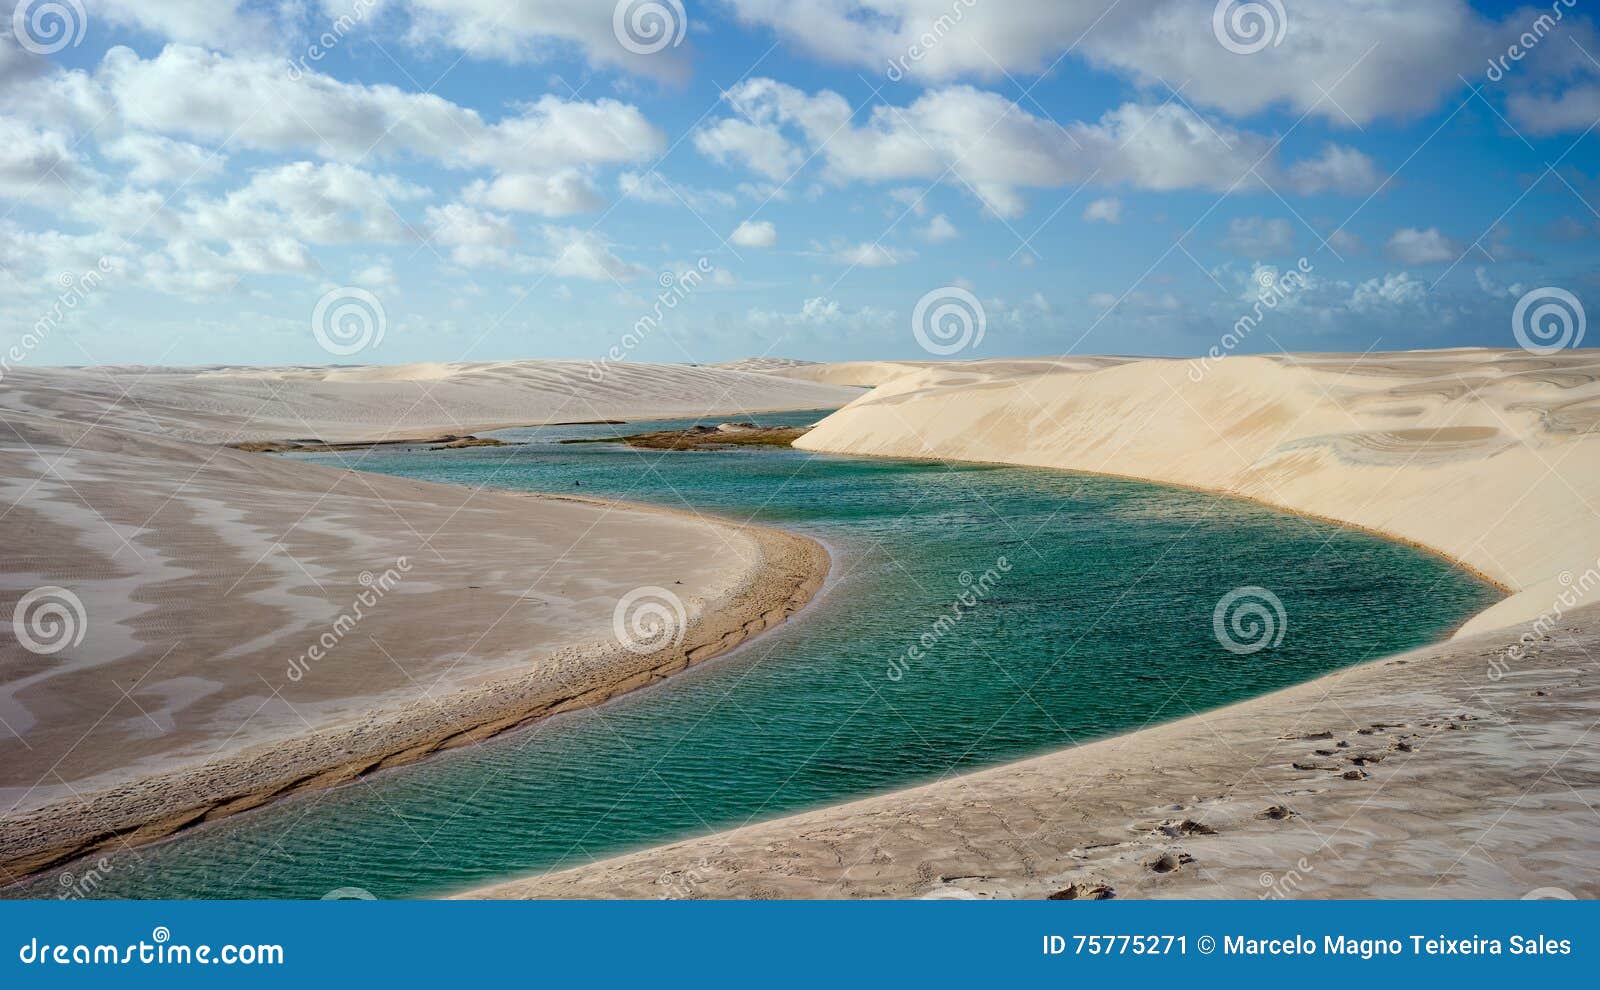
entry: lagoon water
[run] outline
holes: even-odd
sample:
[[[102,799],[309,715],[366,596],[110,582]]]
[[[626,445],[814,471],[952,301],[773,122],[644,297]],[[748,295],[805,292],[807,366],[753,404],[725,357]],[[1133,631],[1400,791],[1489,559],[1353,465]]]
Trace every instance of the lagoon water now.
[[[831,583],[798,619],[726,657],[591,711],[575,713],[336,790],[312,793],[106,859],[97,897],[397,897],[435,894],[928,780],[1185,716],[1440,638],[1499,594],[1470,575],[1413,548],[1229,498],[1126,480],[1010,467],[848,458],[766,447],[717,452],[640,451],[609,444],[559,445],[556,440],[685,426],[688,422],[509,430],[497,435],[525,445],[440,451],[381,449],[306,459],[422,479],[513,490],[571,492],[657,503],[785,527],[820,538],[834,554]],[[1224,648],[1212,623],[1218,600],[1242,587],[1265,587],[1282,603],[1281,643],[1243,656]],[[936,626],[977,576],[994,569],[992,589],[957,621]],[[51,896],[61,877],[46,875],[6,895]],[[803,424],[823,413],[758,416],[761,423]],[[932,645],[908,664],[905,652],[936,628]]]

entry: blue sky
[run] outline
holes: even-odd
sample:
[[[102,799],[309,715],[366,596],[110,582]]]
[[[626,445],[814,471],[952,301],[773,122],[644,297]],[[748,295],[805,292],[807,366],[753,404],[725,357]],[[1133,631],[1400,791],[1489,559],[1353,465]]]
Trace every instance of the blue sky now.
[[[520,357],[712,362],[759,355],[825,360],[928,356],[913,328],[919,301],[965,289],[982,309],[985,333],[959,357],[1086,353],[1201,355],[1251,311],[1276,272],[1306,270],[1237,347],[1242,352],[1514,345],[1513,312],[1526,294],[1550,286],[1600,306],[1600,35],[1582,0],[1525,6],[1433,0],[1122,0],[817,0],[806,5],[765,0],[525,0],[84,0],[59,4],[0,2],[0,184],[0,344],[17,364],[385,363]],[[668,28],[664,38],[629,33],[630,12]]]

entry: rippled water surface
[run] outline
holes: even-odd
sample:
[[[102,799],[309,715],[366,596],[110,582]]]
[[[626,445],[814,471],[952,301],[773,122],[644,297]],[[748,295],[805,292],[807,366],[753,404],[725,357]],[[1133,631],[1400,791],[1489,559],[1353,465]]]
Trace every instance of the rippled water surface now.
[[[525,446],[435,451],[390,449],[308,459],[428,480],[529,491],[571,491],[681,506],[787,527],[822,539],[834,553],[833,578],[823,596],[795,621],[723,659],[617,701],[333,791],[310,794],[109,859],[99,895],[152,897],[315,897],[354,887],[381,897],[433,894],[918,782],[1187,715],[1437,638],[1496,598],[1495,590],[1412,548],[1234,500],[1137,482],[1019,468],[820,456],[783,448],[706,453],[639,451],[611,445],[557,445],[555,440],[685,424],[555,427],[499,433]],[[1223,648],[1213,630],[1213,610],[1222,596],[1244,586],[1264,586],[1281,600],[1287,622],[1279,646],[1241,657]],[[934,633],[970,579],[994,567],[997,578],[988,596]],[[926,632],[934,643],[895,680],[888,672]],[[58,879],[46,876],[17,892],[47,897]],[[817,413],[761,417],[763,423],[810,423]]]

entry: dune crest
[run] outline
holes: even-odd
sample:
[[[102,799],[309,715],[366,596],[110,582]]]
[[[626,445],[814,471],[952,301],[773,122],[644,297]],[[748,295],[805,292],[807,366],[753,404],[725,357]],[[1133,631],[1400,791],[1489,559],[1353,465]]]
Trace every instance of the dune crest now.
[[[875,390],[823,421],[795,446],[837,453],[971,460],[1107,473],[1213,490],[1369,529],[1440,552],[1507,588],[1513,594],[1467,623],[1463,634],[1535,620],[1579,585],[1592,585],[1576,602],[1600,600],[1600,582],[1580,579],[1600,572],[1600,356],[1589,350],[1537,357],[1521,351],[1460,350],[1358,355],[1233,356],[1221,361],[1081,359],[821,366],[790,371],[820,380],[857,381],[888,374]]]

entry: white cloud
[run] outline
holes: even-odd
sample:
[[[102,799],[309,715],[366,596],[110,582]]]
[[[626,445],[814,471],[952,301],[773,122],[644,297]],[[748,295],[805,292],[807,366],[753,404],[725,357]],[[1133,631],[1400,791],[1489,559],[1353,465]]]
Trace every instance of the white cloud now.
[[[300,161],[256,172],[248,183],[216,200],[195,200],[180,218],[185,235],[206,240],[234,241],[271,234],[322,244],[365,242],[396,243],[415,239],[415,235],[401,218],[393,204],[426,197],[427,190],[390,175],[376,174],[345,164]]]
[[[1230,222],[1228,234],[1221,243],[1223,247],[1237,254],[1254,258],[1259,258],[1287,252],[1292,248],[1294,238],[1293,227],[1288,221],[1280,218],[1252,217],[1235,218]]]
[[[697,147],[715,161],[740,163],[770,177],[785,177],[799,153],[783,130],[797,131],[822,162],[825,178],[832,182],[937,179],[954,173],[958,187],[974,192],[987,209],[1002,217],[1016,217],[1026,209],[1021,189],[1058,187],[1090,179],[1105,185],[1124,183],[1151,190],[1207,189],[1219,192],[1260,188],[1260,179],[1328,186],[1336,179],[1346,183],[1365,156],[1335,148],[1300,166],[1299,179],[1283,175],[1272,159],[1273,143],[1264,137],[1206,123],[1181,104],[1127,104],[1107,112],[1096,122],[1058,122],[1032,114],[999,94],[959,85],[925,92],[905,108],[875,106],[861,126],[843,96],[825,90],[812,95],[770,78],[742,81],[724,96],[737,117],[721,120],[696,134]]]
[[[804,155],[770,125],[760,125],[733,118],[724,118],[696,131],[692,140],[696,149],[707,158],[719,164],[732,164],[745,167],[778,182],[786,181],[804,160]]]
[[[1123,203],[1120,199],[1113,197],[1107,197],[1094,200],[1084,210],[1083,217],[1086,221],[1113,224],[1120,223]]]
[[[1420,305],[1427,297],[1426,283],[1405,271],[1367,280],[1356,287],[1349,301],[1350,308],[1360,311],[1367,311],[1389,307]]]
[[[1300,160],[1288,168],[1287,173],[1290,184],[1295,191],[1305,194],[1313,194],[1326,191],[1350,195],[1358,195],[1370,192],[1383,183],[1383,178],[1370,158],[1361,151],[1329,143],[1319,157]]]
[[[645,269],[623,261],[614,254],[609,244],[595,232],[571,228],[550,226],[543,230],[553,256],[543,265],[549,273],[558,277],[569,277],[593,280],[611,280],[626,281],[644,273]]]
[[[499,175],[487,182],[480,180],[469,186],[462,196],[469,202],[501,209],[557,217],[596,211],[604,204],[588,173],[576,168],[568,168],[547,174],[513,172]]]
[[[436,242],[447,246],[510,247],[518,242],[517,234],[506,217],[457,203],[444,206],[430,206],[424,213],[431,238]]]
[[[196,145],[156,135],[133,132],[102,144],[101,151],[111,158],[132,165],[128,178],[136,184],[145,186],[181,184],[204,181],[220,174],[227,160],[225,155],[213,153]]]
[[[1364,253],[1365,246],[1358,236],[1342,228],[1327,236],[1327,242],[1334,251],[1341,255]]]
[[[1434,226],[1423,230],[1412,228],[1403,228],[1395,232],[1387,243],[1387,250],[1391,257],[1404,263],[1417,265],[1453,261],[1463,253],[1459,246]]]
[[[945,215],[941,213],[934,216],[925,227],[918,230],[918,237],[930,243],[941,243],[955,239],[958,235],[958,231]]]
[[[579,101],[544,95],[491,124],[474,110],[429,93],[408,92],[393,86],[345,82],[312,71],[291,79],[281,59],[246,55],[226,55],[174,43],[148,59],[123,46],[110,49],[94,71],[59,71],[12,87],[16,105],[37,119],[68,120],[103,130],[120,126],[203,142],[228,142],[229,148],[285,153],[310,153],[332,160],[353,161],[367,156],[420,158],[451,167],[551,174],[567,168],[638,161],[661,152],[666,139],[636,107],[614,100]]]
[[[891,267],[916,258],[915,252],[891,248],[878,243],[863,242],[836,248],[827,254],[828,259],[838,263],[857,267],[872,268]]]
[[[68,137],[56,131],[36,128],[20,120],[0,114],[0,196],[21,200],[65,203],[78,193],[92,187],[97,178],[72,148]]]
[[[695,211],[732,208],[736,203],[736,197],[719,189],[691,187],[672,182],[657,172],[652,171],[647,173],[623,172],[618,177],[619,189],[624,196],[638,201],[667,206],[682,206]]]
[[[730,243],[741,247],[760,248],[769,248],[777,245],[777,231],[774,223],[767,221],[745,221],[740,223],[729,238]]]
[[[408,39],[414,44],[425,47],[443,43],[476,58],[492,58],[510,61],[545,61],[576,51],[591,63],[661,78],[677,79],[687,75],[686,57],[670,45],[650,55],[629,51],[619,41],[613,30],[613,3],[584,0],[402,0],[411,17]],[[669,37],[677,37],[679,24],[675,15],[670,14]],[[697,13],[691,4],[686,16],[693,18]]]
[[[1461,84],[1456,74],[1478,71],[1494,45],[1494,28],[1463,0],[1351,0],[1336,4],[1286,4],[1287,28],[1281,43],[1243,58],[1220,45],[1211,29],[1216,0],[1155,0],[1135,4],[1071,3],[1060,0],[1008,0],[1005,4],[956,0],[819,0],[801,5],[784,0],[729,0],[745,21],[772,27],[778,34],[817,56],[895,77],[891,68],[925,82],[944,82],[968,76],[989,79],[1043,71],[1066,52],[1163,90],[1182,81],[1185,98],[1238,115],[1252,114],[1276,104],[1344,124],[1348,115],[1361,124],[1378,117],[1415,115],[1429,110]],[[914,45],[922,55],[908,57]]]
[[[1600,116],[1600,83],[1587,82],[1572,86],[1557,94],[1526,92],[1513,93],[1506,101],[1512,116],[1521,128],[1539,136],[1587,130]]]

